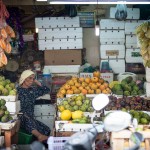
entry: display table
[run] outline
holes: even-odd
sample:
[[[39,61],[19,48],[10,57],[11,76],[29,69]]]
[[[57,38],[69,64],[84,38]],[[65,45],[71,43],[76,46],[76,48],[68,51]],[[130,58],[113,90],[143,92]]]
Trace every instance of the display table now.
[[[19,121],[16,121],[14,126],[13,126],[8,129],[1,129],[2,134],[4,134],[5,146],[6,147],[11,147],[11,144],[17,144],[18,140],[18,135],[17,137],[18,134],[17,133],[19,129],[20,125]]]

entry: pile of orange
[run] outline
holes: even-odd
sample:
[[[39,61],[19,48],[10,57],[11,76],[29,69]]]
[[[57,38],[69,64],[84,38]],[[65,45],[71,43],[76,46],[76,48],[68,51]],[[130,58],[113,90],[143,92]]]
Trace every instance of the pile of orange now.
[[[111,92],[111,91],[109,87],[109,83],[105,81],[105,80],[100,77],[100,73],[99,71],[95,71],[92,78],[87,77],[85,78],[81,77],[77,78],[78,77],[73,77],[64,84],[59,90],[57,94],[58,99],[59,98],[61,98],[65,97],[66,94],[81,94],[79,93],[86,94],[101,94],[99,93],[110,94]]]

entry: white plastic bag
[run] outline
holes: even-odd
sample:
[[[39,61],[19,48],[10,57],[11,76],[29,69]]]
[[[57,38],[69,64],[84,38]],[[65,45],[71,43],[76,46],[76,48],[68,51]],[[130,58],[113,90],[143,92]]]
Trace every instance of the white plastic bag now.
[[[127,16],[127,8],[125,4],[117,4],[116,8],[115,19],[121,21],[126,20]]]

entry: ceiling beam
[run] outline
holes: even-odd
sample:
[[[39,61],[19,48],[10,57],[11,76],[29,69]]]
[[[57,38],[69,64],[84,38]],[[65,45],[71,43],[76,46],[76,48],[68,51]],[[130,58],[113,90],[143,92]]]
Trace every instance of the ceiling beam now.
[[[9,6],[14,6],[21,5],[19,6],[24,5],[48,5],[48,3],[46,2],[38,2],[35,0],[3,0],[3,3],[8,6],[11,5]]]

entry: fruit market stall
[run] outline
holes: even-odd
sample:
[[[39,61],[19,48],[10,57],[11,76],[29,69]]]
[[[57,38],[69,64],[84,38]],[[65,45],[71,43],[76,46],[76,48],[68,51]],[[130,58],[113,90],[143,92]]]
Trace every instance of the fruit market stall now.
[[[12,143],[17,143],[17,133],[19,129],[19,122],[17,120],[17,114],[20,110],[20,102],[17,98],[17,94],[15,86],[15,83],[12,83],[9,79],[5,79],[5,77],[4,76],[0,76],[0,121],[1,132],[2,138],[4,135],[4,142],[6,147],[10,147]]]
[[[59,137],[71,136],[73,134],[79,131],[84,131],[87,129],[92,127],[91,116],[96,123],[101,123],[108,114],[112,112],[121,110],[130,113],[132,117],[137,119],[138,123],[141,125],[148,125],[150,121],[149,111],[150,109],[150,103],[146,98],[144,84],[144,80],[137,80],[136,77],[128,75],[123,78],[119,80],[113,81],[109,83],[102,78],[100,72],[96,73],[98,74],[94,74],[90,77],[84,76],[86,77],[73,77],[58,89],[57,98],[57,112],[54,131],[54,136]],[[94,113],[93,114],[94,110],[92,106],[92,99],[97,95],[101,93],[106,94],[109,98],[109,104],[101,111]],[[115,137],[114,135],[115,133],[110,134],[110,139]],[[101,99],[98,101],[101,103]],[[112,140],[115,142],[115,139]],[[128,146],[129,148],[129,143]]]

